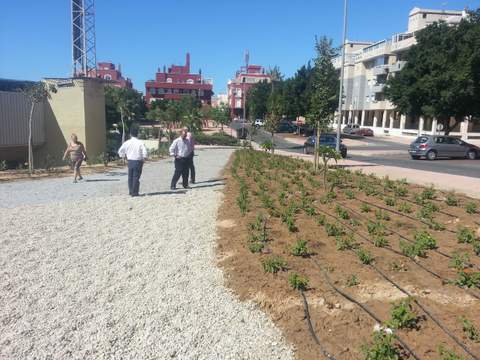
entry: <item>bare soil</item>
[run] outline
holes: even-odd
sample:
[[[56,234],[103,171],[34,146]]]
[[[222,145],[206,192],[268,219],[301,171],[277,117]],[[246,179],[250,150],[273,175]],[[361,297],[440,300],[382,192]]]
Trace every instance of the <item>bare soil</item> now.
[[[412,295],[474,354],[480,357],[480,343],[469,340],[458,317],[465,316],[480,330],[480,290],[474,286],[470,289],[462,288],[452,283],[458,276],[459,270],[449,267],[450,259],[456,252],[468,253],[471,267],[461,270],[470,275],[480,270],[480,257],[475,254],[471,244],[458,244],[456,231],[460,225],[479,232],[480,218],[478,214],[467,214],[464,207],[467,202],[475,202],[480,210],[479,202],[457,194],[459,206],[446,206],[444,194],[436,191],[434,197],[425,201],[436,204],[440,211],[434,211],[433,220],[444,226],[445,230],[435,231],[418,219],[416,214],[423,207],[414,203],[415,195],[424,191],[422,187],[396,182],[392,186],[389,180],[348,172],[343,182],[334,187],[335,199],[326,202],[321,176],[312,174],[306,162],[258,153],[241,151],[237,160],[231,161],[225,173],[226,183],[224,200],[218,215],[218,263],[224,271],[227,284],[243,300],[251,300],[258,304],[283,331],[287,339],[294,347],[298,359],[323,359],[322,351],[309,333],[301,295],[289,285],[288,276],[294,272],[309,278],[309,286],[305,294],[308,301],[312,324],[323,347],[338,359],[362,359],[361,345],[371,343],[375,321],[361,308],[338,294],[326,281],[325,272],[332,280],[334,285],[368,308],[383,321],[389,320],[392,303],[408,297],[383,278],[370,266],[363,264],[353,251],[338,251],[335,237],[328,235],[318,220],[324,215],[327,223],[341,226],[354,237],[357,245],[373,254],[375,266]],[[445,333],[436,323],[414,304],[418,322],[415,329],[400,329],[395,333],[422,359],[439,359],[438,346],[442,344],[467,359],[472,358]],[[425,258],[403,256],[399,241],[414,240],[415,232],[425,230],[436,239],[436,250],[428,250]],[[249,251],[250,226],[259,214],[265,217],[268,240],[261,254]],[[376,248],[370,241],[374,238],[367,230],[367,221],[378,222],[375,214],[376,206],[384,207],[389,219],[380,221],[387,228],[385,237],[390,245]],[[294,215],[296,231],[289,231],[279,214],[284,213],[287,204],[301,201],[303,188],[317,213],[308,215],[303,207]],[[274,255],[281,256],[287,263],[287,270],[273,274],[264,272],[261,261]],[[247,185],[249,202],[247,212],[243,217],[238,204],[239,190],[239,178]],[[308,240],[309,255],[304,257],[292,256],[291,247],[299,239]],[[268,210],[260,199],[262,185],[274,206]],[[357,187],[363,182],[370,189],[376,189],[381,194],[367,195]],[[400,203],[410,203],[411,213],[402,215],[397,213]],[[397,197],[389,186],[406,188],[407,194]],[[350,219],[344,220],[337,215],[337,205],[347,211]],[[360,283],[350,287],[345,283],[354,274]],[[370,212],[362,212],[362,200],[372,204]],[[395,198],[396,206],[385,205],[386,197]],[[348,189],[354,193],[355,199],[347,198]],[[236,168],[237,178],[232,175],[231,166]],[[403,351],[402,359],[413,358]],[[283,191],[286,199],[283,203],[279,196]]]

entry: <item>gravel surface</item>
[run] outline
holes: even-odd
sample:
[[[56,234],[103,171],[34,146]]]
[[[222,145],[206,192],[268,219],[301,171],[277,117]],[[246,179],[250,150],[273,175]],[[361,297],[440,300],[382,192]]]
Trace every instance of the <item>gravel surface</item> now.
[[[87,181],[76,184],[65,178],[0,184],[0,337],[0,359],[293,359],[291,350],[271,321],[254,305],[240,302],[224,287],[222,273],[215,265],[215,218],[221,196],[222,182],[218,177],[232,150],[198,150],[196,160],[199,183],[191,190],[171,194],[168,189],[173,166],[170,160],[146,164],[140,191],[150,195],[137,198],[128,198],[125,171],[88,176]]]

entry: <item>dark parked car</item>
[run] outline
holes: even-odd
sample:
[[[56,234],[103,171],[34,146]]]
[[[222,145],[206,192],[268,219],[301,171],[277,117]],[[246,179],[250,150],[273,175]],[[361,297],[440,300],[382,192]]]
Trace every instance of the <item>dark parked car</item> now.
[[[320,145],[327,146],[331,147],[335,149],[336,147],[336,141],[337,139],[335,134],[320,134]],[[314,153],[315,144],[316,136],[311,136],[307,138],[304,144],[304,153],[309,154]],[[342,158],[346,158],[347,154],[347,148],[341,141],[340,146],[340,151]]]
[[[429,160],[434,160],[440,157],[445,158],[465,158],[473,160],[477,158],[480,154],[480,147],[467,143],[457,138],[449,136],[444,136],[424,135],[418,137],[415,141],[410,144],[409,153],[412,159],[420,159],[422,156]]]
[[[277,132],[280,133],[291,133],[296,132],[297,128],[296,126],[289,122],[280,122],[277,128]]]
[[[355,124],[348,124],[343,128],[342,132],[349,135],[368,136],[374,136],[374,131],[368,128],[363,128],[359,126],[361,125]]]

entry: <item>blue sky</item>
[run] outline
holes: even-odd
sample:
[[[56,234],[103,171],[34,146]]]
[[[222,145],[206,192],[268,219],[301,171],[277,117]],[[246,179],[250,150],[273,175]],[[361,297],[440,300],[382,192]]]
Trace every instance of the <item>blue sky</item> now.
[[[144,91],[144,82],[154,77],[157,67],[174,63],[183,64],[186,51],[191,53],[192,69],[196,71],[200,68],[205,76],[213,78],[215,92],[224,92],[227,81],[243,63],[243,54],[246,48],[250,53],[250,62],[268,67],[278,65],[284,75],[289,76],[314,56],[314,35],[326,35],[332,38],[337,45],[341,41],[343,0],[177,0],[96,0],[97,60],[121,63],[124,75],[132,78],[136,89]],[[35,80],[45,77],[68,77],[71,71],[70,0],[21,0],[5,1],[1,3],[0,22],[0,77],[7,78]],[[459,9],[480,7],[480,0],[350,0],[350,12],[348,38],[354,40],[379,40],[389,37],[394,33],[406,30],[409,10],[415,6],[436,9]]]

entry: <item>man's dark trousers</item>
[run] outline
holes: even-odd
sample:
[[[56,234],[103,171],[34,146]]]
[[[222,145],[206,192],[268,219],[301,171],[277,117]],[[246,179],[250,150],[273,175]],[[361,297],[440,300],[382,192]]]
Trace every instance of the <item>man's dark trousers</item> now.
[[[181,176],[182,178],[182,184],[184,188],[188,187],[188,158],[186,157],[184,158],[175,158],[174,164],[175,166],[175,170],[171,183],[171,188],[175,188],[178,181]]]
[[[128,160],[128,180],[129,194],[132,196],[138,196],[139,194],[139,187],[140,183],[139,181],[142,173],[143,165],[143,161],[141,160]]]
[[[194,153],[192,150],[192,153],[187,157],[188,161],[188,169],[190,173],[190,178],[192,183],[195,183],[195,174],[194,157]],[[188,179],[188,175],[187,173],[187,177]]]

